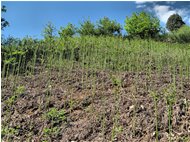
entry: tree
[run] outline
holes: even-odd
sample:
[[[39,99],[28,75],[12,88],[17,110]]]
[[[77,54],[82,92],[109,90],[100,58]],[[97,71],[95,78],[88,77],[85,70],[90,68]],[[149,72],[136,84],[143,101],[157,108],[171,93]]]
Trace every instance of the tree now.
[[[76,32],[76,28],[74,26],[74,24],[73,26],[70,22],[65,28],[63,27],[61,27],[59,32],[58,32],[60,36],[61,37],[65,38],[68,37],[72,37]]]
[[[103,17],[105,18],[100,19],[97,24],[99,25],[97,25],[96,34],[99,35],[111,36],[116,35],[121,35],[121,31],[122,29],[120,24],[115,21],[111,20],[107,17]]]
[[[2,31],[5,27],[9,26],[9,22],[4,19],[6,18],[1,17],[1,29]],[[1,8],[1,12],[4,13],[7,11],[6,8],[7,7],[3,5]]]
[[[1,44],[1,45],[6,46],[16,46],[20,45],[21,41],[19,38],[15,38],[11,36],[10,36],[6,38],[2,38],[1,41],[2,39]]]
[[[172,32],[177,30],[184,25],[185,25],[185,22],[183,21],[181,16],[177,14],[174,14],[170,16],[167,21],[166,26],[169,31],[173,31]]]
[[[130,17],[126,17],[125,24],[125,26],[124,27],[127,32],[129,36],[133,37],[148,38],[153,38],[158,34],[160,30],[159,19],[145,12],[140,12],[142,13],[132,13],[134,14]]]
[[[84,22],[80,24],[80,29],[79,27],[78,33],[82,36],[87,36],[88,35],[89,36],[96,35],[96,31],[95,26],[90,20],[88,20],[84,21]]]
[[[50,21],[46,26],[43,32],[43,37],[44,35],[45,40],[50,40],[54,38],[55,34],[55,30],[56,30],[52,23]]]

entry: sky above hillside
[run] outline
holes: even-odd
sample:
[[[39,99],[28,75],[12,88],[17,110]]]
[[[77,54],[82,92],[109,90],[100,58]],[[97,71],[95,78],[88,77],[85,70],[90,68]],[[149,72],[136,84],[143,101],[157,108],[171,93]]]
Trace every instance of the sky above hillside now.
[[[54,2],[22,2],[11,1],[7,2],[1,2],[1,4],[6,6],[7,12],[2,15],[10,24],[10,26],[5,28],[2,32],[5,37],[11,36],[19,38],[22,38],[28,35],[34,38],[42,38],[42,32],[45,26],[49,21],[53,23],[57,30],[59,30],[60,26],[65,26],[69,23],[73,23],[77,28],[83,20],[89,19],[96,24],[96,21],[103,17],[108,17],[112,20],[118,21],[124,28],[125,21],[126,16],[131,16],[133,12],[147,11],[158,17],[160,20],[161,27],[165,27],[165,23],[166,23],[169,16],[175,13],[177,13],[182,16],[183,19],[187,25],[190,25],[190,1],[186,1],[184,2],[180,1],[174,2],[170,1],[166,2],[147,1],[123,1],[117,2],[111,1],[105,2],[101,1],[97,2],[62,2],[64,1]],[[126,33],[123,27],[122,33],[126,35]]]

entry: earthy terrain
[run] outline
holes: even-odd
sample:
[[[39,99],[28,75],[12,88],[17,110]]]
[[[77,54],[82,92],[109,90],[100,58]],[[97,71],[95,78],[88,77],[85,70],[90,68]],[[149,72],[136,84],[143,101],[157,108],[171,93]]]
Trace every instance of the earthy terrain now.
[[[177,72],[174,85],[169,73],[164,71],[160,74],[153,72],[149,75],[142,72],[120,72],[98,71],[73,70],[69,72],[64,71],[60,74],[57,70],[52,70],[51,72],[43,71],[34,75],[14,77],[10,76],[6,79],[2,79],[2,123],[3,127],[2,134],[4,141],[61,141],[65,142],[70,141],[82,142],[87,141],[101,142],[112,141],[135,142],[139,141],[144,142],[151,142],[157,139],[162,142],[171,140],[177,142],[189,141],[190,133],[190,81],[187,77],[182,79]],[[168,99],[167,95],[171,95],[172,99]],[[155,98],[153,94],[157,94]]]

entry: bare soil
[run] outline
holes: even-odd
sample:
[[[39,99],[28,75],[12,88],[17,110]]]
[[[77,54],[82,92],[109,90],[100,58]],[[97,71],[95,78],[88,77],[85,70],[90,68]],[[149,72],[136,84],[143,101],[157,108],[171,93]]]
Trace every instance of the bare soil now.
[[[170,84],[173,82],[169,73],[164,72],[159,75],[153,72],[148,76],[144,73],[139,73],[125,72],[115,73],[107,71],[95,71],[73,70],[70,72],[63,72],[60,74],[55,69],[50,75],[47,71],[42,73],[24,77],[20,76],[16,79],[10,76],[8,79],[2,79],[2,83],[1,87],[2,91],[1,103],[2,111],[2,127],[5,131],[2,136],[3,141],[31,141],[38,142],[42,141],[83,142],[105,142],[109,141],[128,142],[152,142],[156,140],[156,123],[158,126],[158,138],[160,142],[166,142],[170,140],[177,142],[190,141],[190,79],[180,77],[180,75],[177,75],[175,84],[176,90],[174,100],[172,107],[171,120],[171,132],[169,129],[169,120],[168,113],[169,107],[166,96],[170,94],[166,92],[172,92],[173,88]],[[65,114],[66,120],[56,123],[51,122],[44,117],[51,108],[55,108],[58,110],[65,110]],[[25,90],[19,94],[17,94],[12,103],[7,102],[13,95],[18,86],[24,86]],[[158,93],[157,105],[157,114],[155,110],[155,103],[154,98],[150,95],[152,91]],[[44,129],[58,127],[60,131],[45,134]],[[119,77],[119,83],[116,82]]]

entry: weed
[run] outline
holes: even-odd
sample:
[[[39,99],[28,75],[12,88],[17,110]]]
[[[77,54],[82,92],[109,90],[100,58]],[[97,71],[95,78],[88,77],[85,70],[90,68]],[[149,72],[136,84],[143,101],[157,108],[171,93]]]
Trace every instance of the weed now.
[[[6,126],[7,127],[2,127],[1,132],[2,139],[5,135],[7,138],[9,138],[7,137],[13,136],[17,134],[18,134],[18,130],[17,129]]]
[[[158,139],[159,134],[158,129],[158,112],[157,108],[158,98],[159,97],[157,93],[155,92],[150,92],[150,94],[154,101],[155,117],[155,121],[156,129],[155,135],[156,133],[156,142],[160,141]]]
[[[111,141],[116,141],[117,139],[117,135],[121,133],[123,131],[123,127],[118,125],[113,125],[112,130],[111,137]]]
[[[172,129],[172,123],[171,125],[172,118],[172,114],[173,110],[172,108],[176,100],[175,97],[176,95],[175,84],[171,84],[168,88],[164,90],[165,97],[168,109],[168,122],[169,136],[169,140],[172,141],[171,139]]]
[[[46,114],[46,118],[49,120],[55,122],[59,122],[57,123],[61,122],[66,121],[65,110],[61,109],[63,110],[57,110],[57,108],[51,108]]]
[[[46,136],[51,135],[55,135],[59,133],[60,129],[59,127],[55,127],[51,128],[45,128],[44,127],[43,132]]]
[[[18,86],[14,93],[14,95],[10,97],[6,100],[6,104],[9,106],[12,106],[16,101],[19,95],[23,94],[25,90],[25,87],[23,86]]]
[[[44,142],[48,141],[52,139],[52,137],[57,137],[59,134],[61,130],[62,129],[56,126],[54,127],[48,128],[44,128],[43,131],[43,137],[42,138]]]
[[[26,89],[25,90],[25,86],[18,86],[15,92],[17,94],[15,95],[20,95],[24,93]]]

